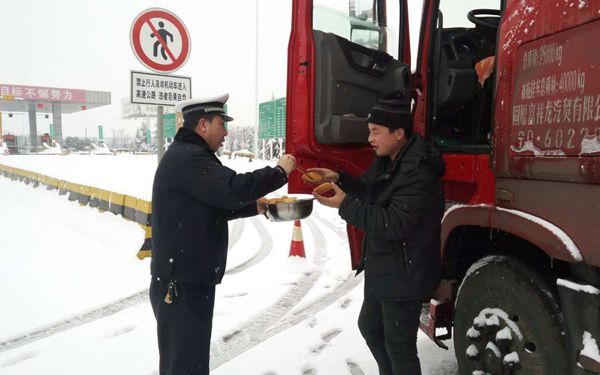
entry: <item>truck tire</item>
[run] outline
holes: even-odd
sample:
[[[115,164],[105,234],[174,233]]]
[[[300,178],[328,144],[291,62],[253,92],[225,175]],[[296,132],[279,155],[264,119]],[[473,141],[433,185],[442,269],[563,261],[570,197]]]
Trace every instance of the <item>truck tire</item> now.
[[[568,373],[564,334],[563,318],[553,292],[546,281],[528,267],[515,259],[503,256],[486,256],[470,267],[460,286],[456,300],[454,334],[455,351],[460,375],[503,375],[507,374],[524,375],[563,375]]]

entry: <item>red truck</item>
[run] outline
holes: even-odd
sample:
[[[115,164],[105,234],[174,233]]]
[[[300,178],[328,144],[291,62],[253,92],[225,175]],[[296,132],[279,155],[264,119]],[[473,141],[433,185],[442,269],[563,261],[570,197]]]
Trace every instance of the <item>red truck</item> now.
[[[441,149],[446,164],[445,185],[447,210],[443,219],[441,240],[444,279],[421,320],[421,328],[441,346],[452,336],[460,374],[527,374],[552,375],[600,373],[600,361],[597,347],[600,337],[600,2],[596,0],[410,0],[293,0],[291,33],[288,52],[286,152],[294,154],[304,168],[321,166],[360,175],[372,161],[373,153],[367,142],[366,117],[379,95],[404,89],[413,94],[414,129]],[[358,265],[362,233],[348,226],[352,267]],[[307,193],[311,189],[294,175],[288,184],[291,193]],[[420,22],[418,41],[411,46],[409,22]]]

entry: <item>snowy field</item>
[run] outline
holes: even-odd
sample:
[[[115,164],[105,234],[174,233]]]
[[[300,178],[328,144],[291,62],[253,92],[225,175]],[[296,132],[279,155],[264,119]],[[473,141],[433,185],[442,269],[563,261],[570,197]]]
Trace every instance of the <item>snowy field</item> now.
[[[0,374],[157,374],[158,355],[154,319],[147,295],[149,280],[149,259],[140,261],[135,256],[145,236],[140,226],[117,216],[79,205],[42,186],[36,188],[0,177],[0,226],[2,259],[0,282],[4,286],[0,319]],[[227,272],[222,284],[217,287],[211,361],[214,374],[306,375],[377,374],[376,366],[355,324],[362,301],[362,277],[355,278],[351,269],[344,224],[335,211],[316,204],[312,216],[302,221],[306,259],[288,257],[293,223],[271,223],[261,216],[230,222],[230,247]],[[0,156],[0,163],[149,200],[157,156],[12,156]],[[444,351],[420,333],[418,344],[424,374],[455,375],[457,366],[452,351]],[[223,159],[224,163],[241,173],[273,163]]]

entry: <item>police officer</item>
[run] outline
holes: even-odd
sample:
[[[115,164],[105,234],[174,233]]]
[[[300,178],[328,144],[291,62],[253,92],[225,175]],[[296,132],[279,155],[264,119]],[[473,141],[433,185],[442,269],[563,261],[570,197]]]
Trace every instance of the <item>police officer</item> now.
[[[380,99],[368,116],[369,140],[377,156],[368,170],[359,178],[354,178],[348,174],[322,168],[308,169],[319,174],[327,181],[333,182],[334,196],[327,197],[314,192],[316,199],[322,204],[339,209],[339,215],[348,223],[364,231],[365,235],[362,251],[362,261],[356,273],[365,272],[364,299],[358,321],[359,329],[376,361],[381,375],[420,375],[421,371],[416,344],[422,301],[434,292],[440,281],[440,240],[441,220],[444,208],[444,196],[441,177],[444,173],[444,164],[439,152],[433,149],[417,134],[412,134],[412,123],[409,98],[397,92]]]
[[[215,153],[222,145],[227,132],[225,123],[234,120],[225,114],[224,105],[228,98],[227,94],[221,96],[180,102],[176,110],[182,112],[184,121],[173,142],[164,155],[155,173],[152,197],[152,249],[150,298],[157,324],[157,328],[161,375],[184,374],[209,374],[210,344],[215,292],[215,285],[220,283],[225,272],[228,244],[228,220],[264,213],[265,207],[259,198],[285,185],[289,174],[295,167],[295,158],[290,155],[283,155],[275,167],[265,167],[250,173],[240,174],[222,165]]]

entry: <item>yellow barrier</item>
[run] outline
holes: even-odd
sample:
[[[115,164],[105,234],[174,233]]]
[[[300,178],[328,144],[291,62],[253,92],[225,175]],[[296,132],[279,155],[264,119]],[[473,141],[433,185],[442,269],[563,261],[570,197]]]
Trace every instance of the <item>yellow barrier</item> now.
[[[68,193],[67,188],[68,182],[63,180],[60,180],[58,181],[59,195],[64,195]]]
[[[135,218],[135,222],[136,222],[144,226],[151,225],[151,219],[152,205],[150,201],[146,201],[138,198],[136,207]]]
[[[135,221],[136,208],[137,204],[137,198],[128,195],[124,195],[124,204],[122,216],[126,219],[128,220]]]
[[[89,198],[89,206],[93,208],[97,208],[99,205],[99,191],[100,189],[94,187],[90,187]]]
[[[111,191],[110,198],[110,204],[109,211],[116,215],[122,215],[123,213],[124,199],[124,195],[118,193],[112,192]]]
[[[152,251],[151,247],[152,233],[152,229],[150,225],[146,226],[142,225],[142,227],[145,231],[145,238],[143,243],[140,249],[137,254],[137,257],[141,260],[145,259],[143,258],[151,257],[151,253]]]
[[[58,189],[59,195],[65,195],[69,193],[68,199],[71,201],[78,201],[80,205],[90,205],[90,207],[98,207],[100,212],[110,211],[114,214],[121,215],[126,219],[139,223],[145,232],[145,237],[144,242],[137,254],[138,259],[143,259],[151,256],[151,250],[152,230],[151,225],[152,205],[151,201],[148,201],[131,196],[105,190],[85,185],[78,184],[37,173],[38,172],[29,171],[0,164],[0,175],[13,180],[18,180],[28,184],[32,182],[35,188],[41,183],[47,186],[47,190]]]
[[[71,201],[77,201],[78,199],[79,193],[81,189],[80,185],[75,183],[67,182],[66,188],[69,193],[68,200]]]
[[[99,211],[102,212],[108,211],[110,206],[110,202],[111,192],[106,190],[100,189],[98,189],[99,204],[98,207]]]
[[[47,189],[50,190],[57,189],[59,184],[59,180],[55,178],[49,177],[47,177]]]
[[[90,200],[90,197],[91,187],[84,185],[80,185],[79,188],[78,201],[80,205],[84,206],[88,204]]]

